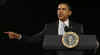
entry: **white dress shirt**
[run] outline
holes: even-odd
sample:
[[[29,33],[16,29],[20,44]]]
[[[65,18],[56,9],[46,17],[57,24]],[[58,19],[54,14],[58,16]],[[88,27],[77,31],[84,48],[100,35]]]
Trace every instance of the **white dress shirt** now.
[[[65,31],[64,32],[64,28],[65,26],[69,27],[69,19],[67,19],[67,20],[63,22],[60,20],[59,19],[58,31],[58,35],[63,35]]]

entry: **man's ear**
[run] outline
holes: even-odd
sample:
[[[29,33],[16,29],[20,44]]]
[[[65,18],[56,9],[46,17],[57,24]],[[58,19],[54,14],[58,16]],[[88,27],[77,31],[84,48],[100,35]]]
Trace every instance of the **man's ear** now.
[[[69,14],[70,17],[72,15],[72,11],[70,9]]]

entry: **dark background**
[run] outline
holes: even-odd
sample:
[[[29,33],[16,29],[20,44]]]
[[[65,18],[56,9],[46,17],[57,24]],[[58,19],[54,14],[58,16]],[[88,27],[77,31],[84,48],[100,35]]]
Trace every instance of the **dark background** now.
[[[16,31],[23,32],[26,32],[22,30],[26,29],[28,33],[32,29],[35,31],[37,27],[37,29],[39,29],[41,25],[41,23],[43,27],[45,23],[49,23],[57,21],[58,18],[57,17],[56,11],[57,7],[56,4],[57,6],[56,2],[60,0],[53,1],[49,0],[51,1],[43,1],[39,0],[35,1],[28,0],[30,1],[24,0],[16,0],[12,2],[10,2],[10,3],[8,7],[9,8],[0,8],[1,9],[0,13],[1,13],[2,20],[0,20],[1,24],[5,24],[5,26],[9,24],[9,25],[13,25],[14,28],[15,26],[18,27],[12,30]],[[100,10],[98,9],[100,9],[98,1],[82,0],[81,1],[77,0],[73,1],[69,0],[72,6],[72,9],[73,13],[70,19],[77,22],[84,24],[85,32],[85,33],[89,33],[96,34],[98,32],[99,34],[99,16]],[[23,26],[24,27],[26,28],[23,29]],[[8,28],[11,29],[13,28]],[[41,28],[43,28],[42,26]],[[29,31],[28,30],[29,29],[30,29]],[[20,26],[22,27],[19,27]],[[15,30],[16,29],[18,30]]]
[[[0,30],[4,32],[5,31],[10,30],[21,33],[32,34],[30,35],[38,33],[44,28],[45,24],[57,21],[58,17],[57,19],[56,9],[57,5],[56,7],[57,4],[55,3],[59,0],[35,0],[36,1],[28,0],[13,0],[15,1],[11,0],[13,1],[9,1],[9,5],[7,5],[7,2],[4,4],[6,5],[2,5],[0,9]],[[99,41],[100,37],[99,37],[100,35],[100,31],[99,26],[100,20],[99,22],[100,17],[99,12],[100,14],[100,8],[99,4],[100,5],[99,1],[95,0],[91,1],[93,0],[72,0],[74,1],[68,0],[71,2],[72,8],[73,13],[72,16],[71,20],[78,22],[84,25],[84,30],[86,34],[96,34]],[[7,1],[7,0],[4,0],[6,1]]]

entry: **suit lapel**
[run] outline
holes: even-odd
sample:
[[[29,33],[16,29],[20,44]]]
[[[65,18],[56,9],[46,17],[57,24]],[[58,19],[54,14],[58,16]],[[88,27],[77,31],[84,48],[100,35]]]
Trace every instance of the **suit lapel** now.
[[[69,21],[69,26],[72,30],[73,25],[72,21]]]

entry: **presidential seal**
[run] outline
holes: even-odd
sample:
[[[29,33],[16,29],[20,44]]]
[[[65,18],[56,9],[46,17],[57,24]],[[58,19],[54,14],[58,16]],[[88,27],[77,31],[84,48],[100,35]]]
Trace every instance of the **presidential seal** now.
[[[76,47],[79,43],[79,36],[74,32],[64,32],[66,33],[62,36],[62,40],[61,40],[63,45],[68,48],[72,48]]]

